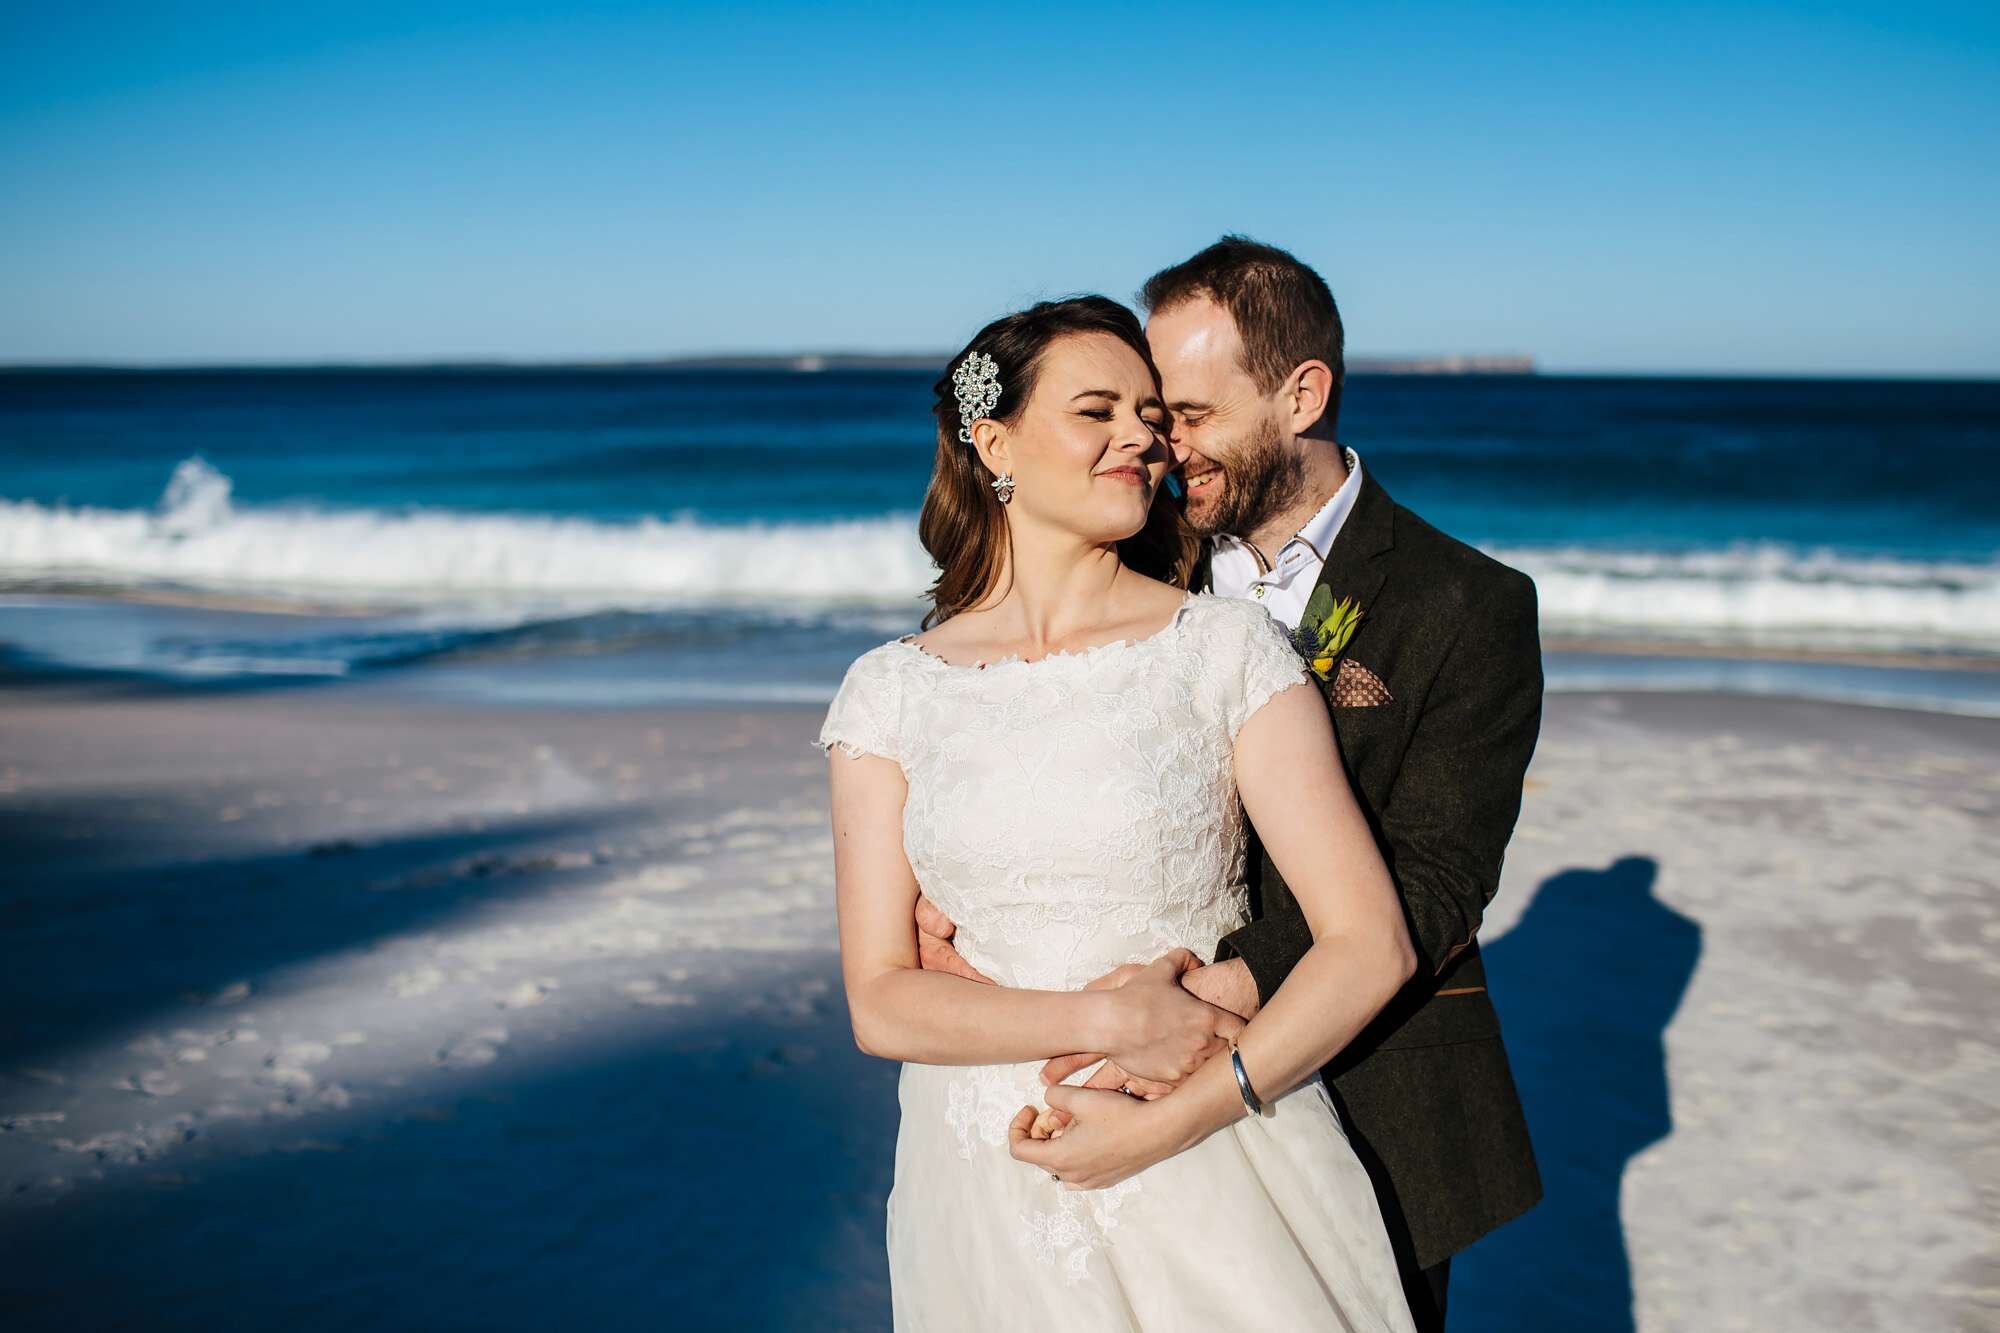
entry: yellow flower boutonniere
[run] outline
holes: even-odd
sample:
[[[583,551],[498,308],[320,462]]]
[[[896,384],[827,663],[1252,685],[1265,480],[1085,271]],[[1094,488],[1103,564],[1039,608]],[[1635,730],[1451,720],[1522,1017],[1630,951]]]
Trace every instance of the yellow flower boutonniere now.
[[[1344,598],[1336,603],[1330,590],[1323,584],[1315,587],[1306,609],[1305,619],[1294,635],[1294,644],[1317,677],[1328,681],[1338,657],[1348,643],[1365,613],[1356,602]]]

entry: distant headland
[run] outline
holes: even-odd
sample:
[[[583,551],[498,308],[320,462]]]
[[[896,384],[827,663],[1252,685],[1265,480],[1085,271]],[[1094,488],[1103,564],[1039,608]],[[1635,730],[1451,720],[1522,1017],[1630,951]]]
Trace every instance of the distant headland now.
[[[790,371],[800,373],[873,370],[941,372],[950,357],[945,353],[880,354],[854,353],[805,353],[790,355],[715,355],[623,364],[657,369]],[[1458,355],[1349,358],[1346,368],[1349,374],[1463,375],[1530,375],[1537,372],[1532,355]]]

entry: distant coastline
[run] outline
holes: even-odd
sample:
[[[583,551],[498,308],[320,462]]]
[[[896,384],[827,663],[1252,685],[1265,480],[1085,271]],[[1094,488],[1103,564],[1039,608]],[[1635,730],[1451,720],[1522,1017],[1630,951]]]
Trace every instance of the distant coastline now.
[[[646,359],[569,361],[448,360],[387,362],[328,362],[173,365],[143,365],[88,363],[0,363],[0,376],[39,374],[435,373],[728,372],[797,373],[905,372],[942,373],[948,353],[890,353],[807,352],[786,354],[718,354]],[[1350,358],[1347,373],[1359,375],[1537,375],[1535,359],[1527,355],[1454,354],[1431,356]]]

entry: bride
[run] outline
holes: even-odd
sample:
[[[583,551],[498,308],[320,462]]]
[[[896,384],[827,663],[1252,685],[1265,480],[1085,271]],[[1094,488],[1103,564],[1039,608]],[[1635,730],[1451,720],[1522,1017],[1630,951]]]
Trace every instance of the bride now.
[[[938,382],[939,447],[919,534],[941,570],[924,632],[874,647],[851,664],[818,738],[828,752],[843,979],[861,1050],[901,1062],[899,1131],[886,1228],[896,1329],[1410,1329],[1410,1318],[1375,1194],[1317,1074],[1411,976],[1415,959],[1391,880],[1346,782],[1325,708],[1285,634],[1257,603],[1185,590],[1193,547],[1162,487],[1170,460],[1156,375],[1136,316],[1110,299],[1084,297],[1038,305],[984,327]],[[1178,985],[1179,974],[1247,918],[1246,814],[1304,910],[1315,944],[1253,1021],[1206,1004]],[[1040,1082],[1042,1061],[1087,1050],[1173,1090],[1155,1099]],[[912,908],[921,890],[956,922],[958,951],[999,986],[919,968]],[[1101,1165],[1068,1180],[1038,1164],[1059,1135],[1094,1136]],[[1082,990],[1084,982],[1129,962],[1122,986]]]

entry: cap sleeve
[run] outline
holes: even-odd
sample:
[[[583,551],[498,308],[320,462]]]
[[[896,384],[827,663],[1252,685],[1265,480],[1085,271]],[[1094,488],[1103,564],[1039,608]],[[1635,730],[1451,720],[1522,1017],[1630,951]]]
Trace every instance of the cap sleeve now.
[[[901,706],[901,677],[893,653],[895,645],[887,643],[860,656],[850,665],[824,719],[816,744],[824,751],[836,746],[849,758],[871,753],[901,763],[899,738]]]
[[[1229,715],[1229,729],[1232,741],[1248,718],[1280,691],[1309,679],[1305,665],[1286,632],[1259,604],[1245,600],[1238,603],[1245,612],[1241,644],[1242,659],[1241,686]]]

